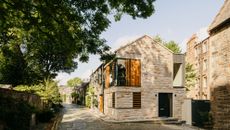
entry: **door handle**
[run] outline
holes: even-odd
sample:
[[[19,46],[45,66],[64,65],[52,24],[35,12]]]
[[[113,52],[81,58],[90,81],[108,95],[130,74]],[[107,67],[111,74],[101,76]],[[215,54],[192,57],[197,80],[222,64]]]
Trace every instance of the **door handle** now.
[[[164,108],[160,108],[160,110],[164,110]]]

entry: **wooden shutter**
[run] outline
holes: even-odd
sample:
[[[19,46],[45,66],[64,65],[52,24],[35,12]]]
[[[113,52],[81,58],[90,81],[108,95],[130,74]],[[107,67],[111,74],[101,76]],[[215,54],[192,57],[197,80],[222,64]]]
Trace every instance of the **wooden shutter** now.
[[[141,65],[140,60],[133,59],[131,60],[126,60],[125,64],[126,66],[126,85],[131,86],[140,86],[141,82]]]
[[[131,60],[130,63],[131,61],[130,65],[131,63],[131,70],[130,71],[131,75],[130,77],[131,79],[130,78],[131,84],[130,82],[131,86],[140,86],[140,74],[141,76],[140,69],[140,60]]]
[[[107,67],[106,65],[105,72],[106,70],[105,75],[105,88],[109,88],[110,84],[110,66],[108,65]]]
[[[103,96],[100,96],[99,100],[100,100],[99,108],[100,112],[103,112],[103,103],[104,105],[103,100]]]
[[[133,92],[133,108],[141,108],[141,92]]]

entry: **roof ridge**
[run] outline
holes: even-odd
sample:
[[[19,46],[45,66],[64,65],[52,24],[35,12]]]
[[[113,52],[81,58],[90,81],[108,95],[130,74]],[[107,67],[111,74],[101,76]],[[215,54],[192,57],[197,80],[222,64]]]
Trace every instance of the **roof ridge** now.
[[[142,36],[136,39],[129,43],[125,44],[125,45],[120,47],[114,51],[115,53],[120,50],[130,45],[131,45],[136,42],[144,38],[144,37],[148,37],[152,39],[151,37],[145,34],[145,35]]]

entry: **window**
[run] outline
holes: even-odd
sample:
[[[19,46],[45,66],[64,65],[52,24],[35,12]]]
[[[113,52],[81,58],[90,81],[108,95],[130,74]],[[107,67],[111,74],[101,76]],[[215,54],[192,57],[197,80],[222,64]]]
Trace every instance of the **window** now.
[[[182,65],[181,63],[174,63],[173,66],[173,86],[183,86],[183,73],[182,68],[183,70]]]
[[[140,60],[133,59],[129,59],[121,60],[123,59],[118,59],[117,64],[117,68],[118,72],[117,77],[117,85],[120,86],[140,86],[141,73],[140,70],[141,70],[140,65]]]
[[[197,57],[198,53],[197,55],[198,52],[196,47],[195,50],[195,57]]]
[[[115,92],[113,92],[112,95],[112,107],[115,108]]]
[[[203,82],[203,87],[206,88],[207,86],[207,77],[204,77]]]
[[[204,62],[203,66],[203,70],[207,70],[207,59],[205,59]]]
[[[200,46],[197,46],[195,49],[195,57],[199,57],[197,56],[201,53],[201,49]]]
[[[141,92],[133,92],[133,108],[138,108],[136,109],[141,108]]]
[[[207,42],[204,42],[203,47],[203,52],[207,52],[208,50]]]
[[[141,64],[140,60],[136,59],[124,59],[118,58],[111,63],[105,67],[105,83],[106,88],[110,87],[111,86],[125,86],[140,87],[141,85]]]

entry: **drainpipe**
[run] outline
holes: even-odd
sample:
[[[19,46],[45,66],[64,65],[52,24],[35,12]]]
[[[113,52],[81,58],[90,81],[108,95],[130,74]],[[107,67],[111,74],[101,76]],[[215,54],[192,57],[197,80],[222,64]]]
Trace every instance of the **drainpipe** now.
[[[102,65],[102,71],[101,69],[102,73],[102,88],[103,102],[103,115],[104,113],[104,107],[105,109],[104,105],[105,103],[104,96],[105,96],[104,93],[105,83],[104,76],[105,78],[104,73],[104,62]]]

